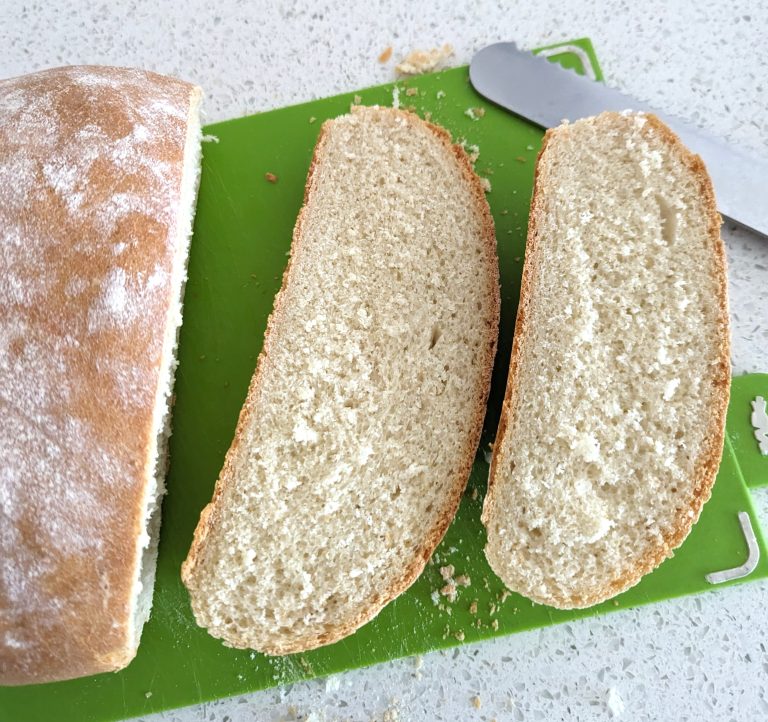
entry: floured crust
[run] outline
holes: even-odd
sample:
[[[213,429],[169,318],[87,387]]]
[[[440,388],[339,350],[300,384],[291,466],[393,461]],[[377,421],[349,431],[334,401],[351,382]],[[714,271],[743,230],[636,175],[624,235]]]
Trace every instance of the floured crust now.
[[[643,576],[657,567],[681,545],[698,519],[704,504],[709,498],[719,468],[724,440],[726,414],[730,392],[730,344],[728,332],[729,317],[727,294],[727,274],[724,245],[720,235],[721,218],[717,210],[713,187],[702,159],[689,151],[675,134],[653,114],[643,114],[647,121],[646,134],[649,127],[667,144],[698,181],[708,223],[708,231],[715,270],[719,280],[717,298],[719,313],[718,324],[725,332],[720,334],[721,341],[717,351],[718,362],[716,403],[710,407],[709,432],[705,448],[695,465],[695,473],[691,481],[693,497],[689,507],[681,509],[672,528],[663,535],[663,543],[628,568],[617,578],[597,582],[591,594],[558,598],[525,593],[536,602],[563,609],[589,607],[611,598],[637,584]],[[498,473],[501,449],[518,401],[518,379],[522,349],[528,341],[531,332],[527,322],[537,291],[537,276],[542,260],[537,228],[544,215],[544,195],[555,191],[543,180],[540,162],[556,129],[550,129],[546,133],[537,159],[520,296],[506,389],[490,469],[488,491],[481,517],[486,528],[494,514],[504,514],[504,509],[496,509],[494,489],[499,482]],[[619,113],[606,113],[608,117]]]
[[[274,655],[282,655],[305,651],[330,644],[349,635],[377,615],[383,607],[408,588],[420,574],[454,517],[467,482],[480,438],[496,348],[500,303],[497,271],[488,275],[488,294],[492,298],[491,319],[487,332],[486,356],[478,363],[482,379],[481,390],[473,400],[471,433],[467,436],[465,450],[458,462],[446,511],[427,533],[419,551],[408,563],[400,578],[371,598],[356,618],[317,635],[287,641],[277,636],[260,651]],[[304,194],[304,204],[299,213],[292,239],[291,253],[265,334],[263,347],[238,422],[233,441],[216,484],[211,502],[203,509],[188,556],[182,566],[182,580],[189,590],[194,611],[195,601],[197,565],[205,554],[205,538],[219,522],[223,511],[219,501],[227,485],[232,483],[236,474],[233,463],[254,407],[264,367],[269,358],[272,340],[271,333],[282,311],[283,292],[292,283],[294,258],[300,255],[308,201],[316,185],[316,168],[322,158],[327,136],[327,122],[321,129],[310,166]],[[474,211],[482,221],[482,238],[487,255],[485,259],[490,269],[498,267],[494,226],[484,191],[467,155],[461,146],[451,144],[450,134],[442,128],[422,120],[411,112],[386,108],[387,112],[405,119],[408,124],[426,126],[440,141],[446,151],[453,154],[473,197]],[[249,648],[245,639],[227,639],[226,643],[232,647]]]
[[[139,540],[144,532],[145,491],[155,474],[153,413],[162,393],[164,332],[180,290],[170,280],[181,220],[179,207],[189,115],[199,101],[200,90],[189,83],[139,70],[86,66],[54,69],[0,82],[0,403],[2,410],[0,505],[0,684],[13,685],[73,678],[122,668],[133,658],[139,631],[133,628]]]

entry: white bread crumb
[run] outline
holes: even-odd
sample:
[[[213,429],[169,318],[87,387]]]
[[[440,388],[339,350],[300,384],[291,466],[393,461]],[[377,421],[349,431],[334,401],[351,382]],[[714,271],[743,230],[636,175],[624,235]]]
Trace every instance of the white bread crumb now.
[[[444,44],[441,48],[435,48],[425,51],[419,50],[415,50],[408,54],[395,68],[396,72],[400,75],[417,75],[430,72],[443,64],[454,52],[452,46],[448,44]]]

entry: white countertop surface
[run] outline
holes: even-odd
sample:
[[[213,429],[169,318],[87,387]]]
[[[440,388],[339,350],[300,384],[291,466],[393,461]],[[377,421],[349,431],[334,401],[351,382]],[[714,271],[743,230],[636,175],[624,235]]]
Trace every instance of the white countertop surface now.
[[[471,2],[464,9],[451,0],[414,4],[405,1],[352,3],[298,0],[282,4],[236,0],[167,2],[158,14],[155,2],[128,0],[118,3],[75,1],[32,3],[21,1],[0,8],[0,77],[10,77],[54,65],[88,63],[139,66],[193,80],[205,88],[208,121],[219,120],[392,80],[394,63],[410,50],[452,43],[456,52],[452,64],[467,63],[475,50],[495,40],[514,40],[525,48],[588,35],[593,41],[608,83],[706,128],[752,151],[768,156],[768,52],[768,7],[765,3],[713,0],[626,2]],[[472,720],[763,720],[768,719],[768,582],[755,583],[498,639],[242,697],[232,698],[145,718],[157,722],[284,720],[384,720],[393,721]],[[768,240],[725,227],[729,250],[734,372],[768,371]],[[756,493],[761,522],[768,528],[768,493]],[[376,58],[390,44],[394,49],[393,61],[381,66]]]

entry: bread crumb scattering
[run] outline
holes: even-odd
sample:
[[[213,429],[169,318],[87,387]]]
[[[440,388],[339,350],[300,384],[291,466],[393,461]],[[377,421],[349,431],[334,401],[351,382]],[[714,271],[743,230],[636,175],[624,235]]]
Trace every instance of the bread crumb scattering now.
[[[415,50],[408,54],[395,68],[397,74],[402,75],[417,75],[430,72],[441,66],[450,57],[454,54],[453,47],[449,44],[445,44],[440,48],[436,48],[425,51],[421,50]]]
[[[480,177],[479,179],[480,183],[483,188],[483,190],[487,193],[491,192],[492,188],[491,183],[489,179],[484,177]]]
[[[470,605],[469,610],[470,614],[474,615],[477,614],[478,607],[478,603],[475,599]]]
[[[205,134],[201,136],[201,142],[206,143],[211,142],[217,144],[220,142],[220,138],[213,134]]]
[[[498,631],[499,627],[499,623],[498,619],[493,619],[491,623],[491,627],[494,631]]]
[[[410,97],[416,96],[420,93],[419,92],[418,88],[412,87],[410,87],[406,89],[406,95]]]
[[[461,575],[455,578],[455,583],[457,586],[466,587],[470,586],[471,580],[468,575]]]
[[[383,50],[378,57],[378,62],[383,64],[388,62],[392,58],[393,50],[392,46],[389,46]]]
[[[455,570],[454,565],[448,565],[440,568],[439,571],[441,576],[445,581],[449,581],[453,577]]]
[[[315,116],[311,116],[308,121],[311,125],[312,124],[316,122],[316,118]]]
[[[360,105],[362,102],[362,98],[359,94],[355,94],[357,95],[354,95],[353,100],[354,105]]]
[[[473,706],[477,709],[480,709],[482,706],[482,701],[480,697],[481,696],[474,696],[471,701]]]
[[[472,489],[471,498],[474,501],[478,500],[479,492],[476,486],[475,488]]]
[[[461,138],[457,140],[457,144],[466,152],[469,158],[471,163],[474,165],[477,161],[480,155],[480,149],[478,145],[469,143],[466,138]]]
[[[265,176],[266,182],[267,181],[274,184],[278,182],[278,176],[270,172],[266,172],[264,178]]]
[[[439,99],[443,99],[446,95],[446,93],[442,90],[438,90],[436,93],[436,98]]]
[[[399,710],[395,707],[390,707],[383,713],[382,722],[400,722]]]
[[[465,110],[464,114],[472,120],[477,121],[485,115],[485,109],[481,107],[472,107]]]
[[[459,641],[464,641],[465,637],[465,635],[464,631],[460,630],[459,630],[455,632],[453,636]]]
[[[440,589],[440,593],[447,598],[450,603],[454,602],[457,597],[457,588],[454,582],[451,580],[445,585]]]

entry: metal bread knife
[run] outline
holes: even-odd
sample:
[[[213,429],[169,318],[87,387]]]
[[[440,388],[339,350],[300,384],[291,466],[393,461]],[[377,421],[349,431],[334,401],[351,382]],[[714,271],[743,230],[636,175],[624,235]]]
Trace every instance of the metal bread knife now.
[[[660,112],[616,90],[565,69],[558,64],[518,49],[514,43],[497,43],[484,48],[474,55],[470,65],[470,80],[476,91],[491,101],[541,126],[554,127],[565,118],[574,120],[609,110],[619,111],[627,109],[652,112],[662,119],[680,138],[684,144],[704,160],[714,185],[718,208],[723,216],[762,235],[768,236],[768,160],[747,153],[706,132],[693,127],[674,117]]]

